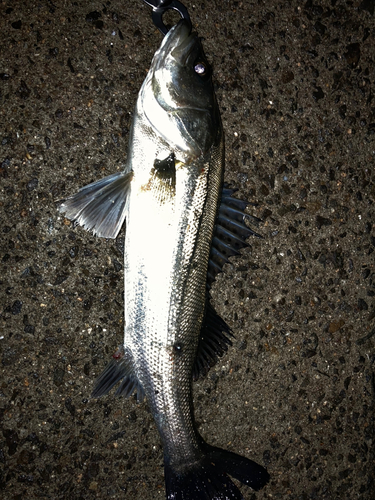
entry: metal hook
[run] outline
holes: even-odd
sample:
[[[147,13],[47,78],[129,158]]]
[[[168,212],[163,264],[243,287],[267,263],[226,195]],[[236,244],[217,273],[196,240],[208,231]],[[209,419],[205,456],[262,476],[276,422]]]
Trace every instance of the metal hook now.
[[[167,10],[176,10],[180,14],[181,18],[187,20],[191,28],[191,22],[189,14],[186,7],[178,0],[144,0],[145,3],[152,7],[152,19],[154,24],[161,32],[164,36],[168,33],[168,29],[163,22],[162,18],[164,14]]]

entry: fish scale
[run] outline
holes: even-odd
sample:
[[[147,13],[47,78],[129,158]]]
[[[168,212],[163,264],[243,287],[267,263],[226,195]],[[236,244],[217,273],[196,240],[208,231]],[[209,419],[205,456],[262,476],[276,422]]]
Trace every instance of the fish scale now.
[[[203,170],[198,166],[186,166],[176,171],[176,198],[166,210],[174,213],[171,217],[172,221],[167,227],[158,212],[152,220],[160,237],[161,253],[165,246],[175,249],[174,255],[161,265],[159,258],[159,249],[152,245],[134,245],[126,255],[125,293],[125,303],[134,305],[126,308],[125,344],[129,346],[133,353],[137,376],[144,389],[164,443],[170,457],[187,455],[192,446],[197,448],[190,411],[185,410],[190,404],[191,372],[197,346],[199,326],[203,318],[205,285],[209,252],[210,233],[213,229],[216,206],[205,210],[212,212],[211,223],[203,215],[206,200],[208,168]],[[138,283],[138,270],[141,266],[147,279],[141,281],[140,302],[131,301],[134,283]],[[126,243],[131,246],[133,231],[137,232],[141,220],[137,219],[130,222]],[[196,193],[188,206],[185,200],[191,190]],[[165,279],[165,289],[159,280],[160,271]],[[164,298],[156,302],[151,299],[159,294]],[[183,352],[178,352],[173,346],[178,342]],[[149,197],[148,193],[141,193],[139,197]],[[140,317],[139,310],[148,312]],[[169,233],[174,241],[167,240]],[[143,206],[147,208],[147,203],[142,201]],[[145,210],[146,218],[150,210]],[[179,183],[179,177],[185,180]],[[180,384],[175,384],[177,378]]]

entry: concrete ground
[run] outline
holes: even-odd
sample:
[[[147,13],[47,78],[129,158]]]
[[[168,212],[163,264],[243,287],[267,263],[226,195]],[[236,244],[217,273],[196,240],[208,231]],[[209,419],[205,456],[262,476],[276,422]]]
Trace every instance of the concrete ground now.
[[[245,499],[374,499],[375,287],[375,98],[374,89],[375,29],[373,0],[279,1],[210,1],[186,3],[213,67],[215,84],[226,136],[226,182],[239,189],[238,196],[258,204],[248,211],[264,220],[257,229],[265,238],[249,240],[252,248],[230,262],[213,287],[214,305],[236,334],[233,347],[193,390],[198,429],[209,442],[247,456],[267,466],[272,480],[259,494],[241,486]],[[112,394],[99,400],[90,399],[93,382],[123,337],[123,231],[117,241],[99,240],[63,218],[56,210],[56,202],[87,183],[121,169],[126,159],[128,135],[135,98],[162,37],[150,21],[150,9],[139,0],[113,1],[3,0],[0,4],[0,231],[1,235],[0,318],[1,377],[0,382],[0,497],[6,499],[122,499],[147,500],[164,498],[163,460],[159,437],[146,403],[115,399]]]

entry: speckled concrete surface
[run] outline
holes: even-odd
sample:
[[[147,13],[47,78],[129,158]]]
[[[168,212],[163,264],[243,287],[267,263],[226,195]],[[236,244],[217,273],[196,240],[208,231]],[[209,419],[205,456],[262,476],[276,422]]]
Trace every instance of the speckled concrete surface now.
[[[195,385],[194,399],[199,430],[209,442],[243,454],[267,466],[272,478],[268,486],[256,494],[243,486],[244,499],[374,499],[374,432],[375,250],[374,203],[375,199],[374,0],[233,2],[219,0],[201,3],[185,2],[214,68],[216,88],[226,134],[226,181],[239,189],[237,195],[259,204],[248,211],[264,220],[257,229],[265,238],[251,240],[251,249],[227,266],[214,287],[214,304],[236,334],[235,345],[203,381]],[[106,1],[0,1],[0,232],[1,236],[0,325],[1,370],[0,497],[6,499],[164,499],[162,447],[146,404],[137,405],[135,400],[117,400],[111,395],[98,401],[89,398],[94,380],[121,341],[123,332],[123,232],[116,242],[96,239],[59,216],[55,202],[91,181],[122,168],[126,157],[129,126],[136,96],[161,37],[150,21],[148,8],[139,0]]]

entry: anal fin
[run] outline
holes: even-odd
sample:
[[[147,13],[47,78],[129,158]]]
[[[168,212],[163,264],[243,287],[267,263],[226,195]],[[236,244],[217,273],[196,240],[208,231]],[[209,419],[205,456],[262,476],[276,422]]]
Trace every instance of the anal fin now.
[[[134,372],[133,361],[130,351],[124,350],[122,349],[117,351],[95,382],[94,388],[91,395],[94,399],[100,397],[109,393],[112,388],[119,382],[122,381],[115,394],[116,396],[129,397],[135,392],[137,393],[137,400],[142,402],[145,396],[143,388]]]

